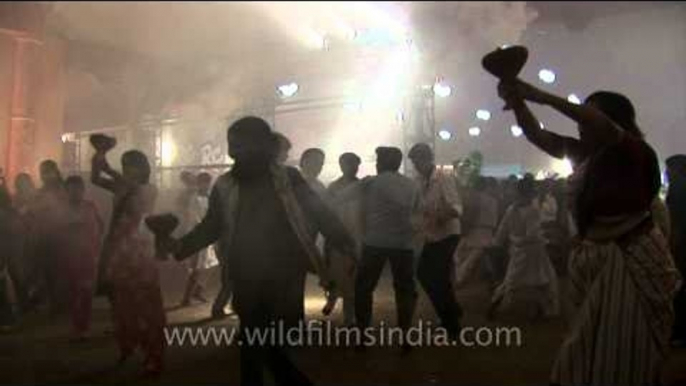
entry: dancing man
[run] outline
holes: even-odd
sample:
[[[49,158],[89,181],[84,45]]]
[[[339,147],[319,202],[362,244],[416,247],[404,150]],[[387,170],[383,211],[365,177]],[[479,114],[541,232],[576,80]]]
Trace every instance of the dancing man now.
[[[387,260],[389,260],[393,277],[398,323],[399,327],[405,331],[409,329],[412,322],[417,296],[414,279],[414,252],[412,243],[415,232],[415,222],[419,213],[419,191],[415,182],[399,173],[403,157],[401,150],[394,147],[380,147],[376,149],[377,159],[377,175],[368,177],[347,188],[337,196],[334,202],[337,205],[356,199],[362,200],[363,225],[364,230],[362,254],[355,278],[355,311],[356,325],[363,331],[370,326],[372,318],[373,295]],[[411,347],[407,344],[403,344],[403,352],[407,352]]]
[[[462,311],[455,297],[451,283],[451,278],[454,268],[453,254],[460,240],[461,230],[460,218],[463,211],[463,207],[454,178],[438,170],[435,164],[433,151],[426,143],[420,143],[413,146],[408,155],[418,173],[422,214],[421,231],[424,242],[418,265],[417,277],[430,299],[444,327],[452,339],[457,339],[460,327],[460,319]]]
[[[334,283],[333,289],[327,293],[327,302],[322,310],[323,314],[328,316],[333,310],[339,297],[343,296],[343,308],[344,320],[347,325],[354,325],[354,271],[351,266],[344,265],[352,260],[336,257],[336,250],[327,245],[325,249],[327,261]],[[339,193],[359,181],[357,174],[361,160],[355,153],[343,153],[339,159],[339,165],[343,175],[328,186],[327,194],[334,201]],[[357,243],[357,250],[360,246],[362,227],[359,201],[351,201],[335,207],[336,212]]]
[[[507,244],[510,258],[505,277],[502,283],[496,288],[488,315],[490,319],[500,307],[509,312],[522,311],[532,320],[538,320],[539,318],[556,316],[559,312],[559,297],[557,276],[553,266],[548,256],[542,231],[542,222],[544,218],[542,211],[535,201],[536,195],[534,177],[528,173],[518,184],[517,188],[518,194],[517,200],[508,208],[495,236],[494,246],[503,247]]]
[[[321,232],[327,240],[345,252],[341,256],[354,256],[354,242],[338,218],[311,189],[296,169],[277,164],[277,140],[266,121],[255,117],[246,117],[235,122],[228,130],[229,155],[236,161],[231,171],[219,177],[212,190],[209,201],[209,209],[202,222],[178,241],[170,240],[160,242],[179,260],[192,255],[214,243],[219,241],[229,266],[229,279],[233,285],[233,307],[239,317],[242,336],[251,331],[267,328],[281,322],[286,328],[295,327],[304,319],[304,298],[305,280],[308,270],[314,270],[326,284],[329,280],[324,268],[323,260],[315,245],[312,229]],[[277,384],[310,385],[306,376],[296,368],[280,345],[243,344],[240,348],[242,384],[254,386],[263,384],[263,368],[268,368],[274,376]]]

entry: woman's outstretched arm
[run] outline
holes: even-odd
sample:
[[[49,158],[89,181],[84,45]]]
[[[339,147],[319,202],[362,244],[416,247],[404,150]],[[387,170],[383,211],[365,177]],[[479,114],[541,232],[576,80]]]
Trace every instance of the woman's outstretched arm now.
[[[589,138],[596,144],[606,144],[613,143],[621,137],[622,131],[614,122],[598,109],[588,104],[578,104],[572,103],[563,98],[547,92],[520,80],[517,80],[511,83],[501,83],[501,87],[508,89],[510,99],[521,99],[544,105],[549,106],[576,122],[579,126],[580,134]]]
[[[583,153],[583,148],[580,141],[574,138],[560,135],[540,128],[540,123],[523,100],[510,102],[512,107],[518,124],[522,129],[525,136],[530,142],[543,151],[553,157],[561,159],[567,157],[575,160],[581,158]]]

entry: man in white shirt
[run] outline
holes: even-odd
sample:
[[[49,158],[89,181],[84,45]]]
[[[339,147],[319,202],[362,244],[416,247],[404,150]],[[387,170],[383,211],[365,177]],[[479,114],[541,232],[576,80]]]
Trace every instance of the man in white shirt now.
[[[463,212],[463,207],[453,178],[437,169],[434,162],[434,152],[427,144],[421,143],[413,146],[408,155],[418,173],[418,180],[420,187],[422,218],[421,226],[424,242],[418,266],[417,277],[430,299],[444,327],[452,338],[456,338],[460,328],[460,320],[462,311],[453,294],[451,282],[451,274],[454,268],[453,254],[460,240],[461,230],[460,218]]]
[[[354,326],[354,269],[348,263],[358,256],[351,259],[336,258],[335,254],[341,253],[327,246],[325,250],[326,262],[335,283],[335,287],[327,293],[327,302],[322,311],[327,316],[333,311],[339,297],[343,297],[343,312],[345,325]],[[327,189],[330,199],[334,200],[339,193],[361,181],[357,176],[361,160],[355,153],[344,153],[338,158],[342,176],[330,184]],[[361,242],[362,221],[359,200],[352,200],[343,204],[336,205],[332,208],[337,214],[347,229],[354,238],[359,249]]]
[[[403,156],[400,149],[392,147],[380,147],[376,149],[377,159],[377,176],[368,177],[338,195],[333,202],[344,202],[361,196],[364,234],[363,239],[362,257],[357,267],[355,282],[355,316],[357,326],[362,329],[369,327],[372,317],[373,294],[386,262],[390,259],[396,303],[399,327],[407,331],[411,324],[417,297],[414,281],[414,254],[412,244],[414,232],[413,219],[419,208],[419,194],[417,185],[414,181],[400,174],[399,170]]]

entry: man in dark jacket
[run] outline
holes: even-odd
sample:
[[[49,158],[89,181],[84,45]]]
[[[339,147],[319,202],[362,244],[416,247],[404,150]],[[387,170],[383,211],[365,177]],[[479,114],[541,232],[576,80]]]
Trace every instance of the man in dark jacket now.
[[[228,130],[229,154],[236,162],[232,170],[219,178],[211,192],[208,211],[202,222],[177,242],[167,243],[178,261],[218,241],[227,258],[228,272],[234,290],[233,307],[240,319],[242,338],[246,332],[267,328],[281,321],[286,328],[295,326],[304,319],[304,298],[305,280],[308,270],[315,270],[326,285],[329,281],[323,262],[314,243],[314,230],[319,232],[334,245],[344,250],[354,251],[354,242],[338,218],[311,189],[296,169],[276,165],[277,141],[268,124],[260,118],[246,117],[235,122]],[[262,371],[265,366],[272,372],[278,384],[306,385],[311,383],[291,362],[280,346],[285,343],[277,342],[276,346],[249,345],[244,339],[240,348],[242,384],[259,385],[263,383]]]

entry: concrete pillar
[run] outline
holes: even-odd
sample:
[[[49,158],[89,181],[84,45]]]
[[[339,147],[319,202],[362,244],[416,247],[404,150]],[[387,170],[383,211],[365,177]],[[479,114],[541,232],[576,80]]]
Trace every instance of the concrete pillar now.
[[[62,54],[63,50],[58,40],[46,38],[44,28],[47,9],[36,3],[23,3],[0,4],[0,86],[0,157],[0,162],[9,181],[18,173],[23,172],[35,173],[37,164],[43,159],[48,158],[59,160],[61,146],[59,132],[61,132],[64,106]]]

